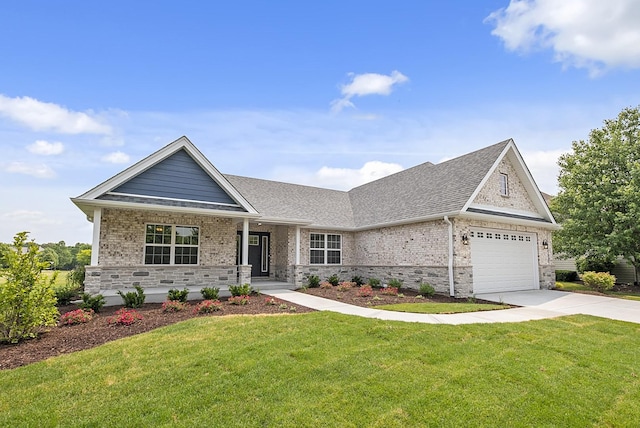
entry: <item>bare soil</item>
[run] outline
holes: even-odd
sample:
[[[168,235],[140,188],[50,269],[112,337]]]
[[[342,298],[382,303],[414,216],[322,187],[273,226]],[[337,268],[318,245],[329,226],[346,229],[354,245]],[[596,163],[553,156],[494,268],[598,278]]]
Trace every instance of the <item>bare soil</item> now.
[[[141,308],[136,310],[144,318],[129,326],[109,324],[108,320],[123,306],[104,307],[90,322],[69,326],[58,326],[49,328],[41,332],[37,338],[23,341],[17,344],[0,343],[0,369],[11,369],[57,356],[95,347],[107,342],[145,332],[195,317],[212,316],[249,315],[295,313],[303,313],[315,311],[309,308],[276,299],[274,304],[265,304],[267,296],[253,296],[248,305],[233,305],[222,299],[224,310],[204,315],[194,314],[193,309],[199,301],[189,301],[190,309],[178,312],[163,312],[161,304],[146,304]],[[371,297],[360,297],[357,287],[340,292],[336,286],[330,289],[310,288],[300,291],[313,295],[365,307],[386,304],[420,302],[436,302],[441,303],[458,302],[462,300],[442,295],[435,295],[429,298],[420,298],[414,290],[401,290],[402,296],[385,295],[381,289],[374,289]],[[78,309],[74,304],[57,308],[61,314]],[[475,303],[491,303],[476,300]]]

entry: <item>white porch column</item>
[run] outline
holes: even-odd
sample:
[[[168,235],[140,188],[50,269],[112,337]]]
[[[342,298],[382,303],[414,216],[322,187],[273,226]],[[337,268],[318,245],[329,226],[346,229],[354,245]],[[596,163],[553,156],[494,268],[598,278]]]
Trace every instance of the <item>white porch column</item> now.
[[[90,261],[91,266],[98,266],[99,248],[100,241],[101,221],[101,216],[102,208],[95,208],[93,216],[93,231],[92,242],[91,263]]]
[[[300,263],[300,226],[296,226],[295,235],[295,265],[299,265]]]
[[[249,244],[248,246],[249,234],[249,219],[245,218],[243,221],[242,242],[242,262],[241,260],[242,265],[248,265],[248,252]]]

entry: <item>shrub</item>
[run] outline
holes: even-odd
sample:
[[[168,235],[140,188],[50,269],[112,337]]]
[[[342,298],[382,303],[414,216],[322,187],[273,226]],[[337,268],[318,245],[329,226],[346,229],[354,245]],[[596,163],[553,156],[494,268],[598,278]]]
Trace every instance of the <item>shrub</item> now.
[[[0,342],[16,343],[23,339],[36,337],[40,328],[47,326],[55,326],[57,322],[58,311],[56,307],[56,299],[53,286],[56,276],[55,274],[48,279],[41,272],[49,265],[45,262],[41,262],[38,256],[39,246],[32,241],[27,242],[28,232],[19,232],[14,238],[13,249],[5,251],[3,257],[3,265],[7,267],[0,270],[0,276],[4,277],[4,281],[0,281]]]
[[[57,305],[62,306],[68,305],[78,294],[79,288],[76,286],[69,283],[68,284],[58,287],[54,289],[57,302]]]
[[[107,322],[110,325],[116,324],[117,325],[122,325],[129,326],[133,324],[139,320],[143,320],[143,316],[133,309],[128,309],[122,308],[116,312],[115,316],[108,318]]]
[[[194,314],[203,314],[215,312],[223,310],[222,303],[218,300],[204,300],[196,305],[194,309]]]
[[[170,289],[168,293],[168,300],[173,301],[177,301],[181,302],[186,303],[188,298],[189,291],[186,287],[182,290],[179,290],[174,288]]]
[[[169,312],[171,313],[183,311],[189,307],[189,305],[187,302],[183,302],[179,300],[168,300],[162,303],[162,311],[166,313]]]
[[[250,284],[243,284],[241,285],[230,285],[229,288],[229,292],[230,292],[232,296],[247,296],[251,294],[252,292],[252,288]]]
[[[216,287],[205,287],[200,290],[204,300],[219,300],[219,291],[220,289]]]
[[[389,280],[387,285],[390,287],[393,287],[399,290],[402,288],[402,281],[398,279],[393,278]]]
[[[119,294],[123,300],[124,306],[128,308],[140,308],[144,303],[146,297],[144,294],[143,288],[138,285],[135,286],[136,292],[131,291],[131,292],[124,293],[120,290],[117,291],[117,294]]]
[[[612,289],[615,283],[615,276],[605,272],[593,272],[589,271],[591,272],[586,272],[582,275],[582,279],[585,285],[597,291],[602,292]]]
[[[100,312],[101,308],[106,304],[105,299],[102,294],[98,294],[93,296],[87,293],[81,293],[82,302],[79,306],[83,309],[90,309],[97,313]]]
[[[90,309],[86,310],[80,309],[70,311],[63,314],[60,318],[60,325],[63,326],[67,325],[67,326],[80,324],[85,323],[93,319],[94,311]]]
[[[389,287],[382,288],[380,292],[381,294],[386,295],[397,296],[398,294],[398,288],[396,287],[391,287],[387,286]]]
[[[308,278],[307,283],[308,281],[308,287],[313,288],[317,288],[320,284],[320,279],[318,275],[310,275]]]
[[[381,286],[381,282],[379,279],[375,278],[369,278],[368,280],[368,284],[374,288],[378,288]]]
[[[371,286],[369,285],[363,285],[359,287],[357,291],[357,295],[360,297],[371,297],[373,294],[373,290]]]
[[[327,280],[328,282],[332,284],[330,285],[337,286],[340,282],[338,275],[334,274],[327,278]]]
[[[337,286],[337,291],[343,292],[347,291],[353,287],[353,283],[346,281],[342,282],[340,282]]]
[[[228,302],[231,304],[236,305],[245,305],[249,304],[250,299],[249,295],[241,295],[237,296],[233,296],[228,298]]]
[[[421,283],[419,286],[419,294],[422,296],[427,297],[431,297],[435,294],[435,290],[433,286],[431,284],[427,283]]]
[[[361,276],[357,276],[357,275],[352,277],[351,282],[355,283],[357,286],[361,286],[365,283],[363,278]]]
[[[610,272],[614,266],[614,262],[605,258],[596,256],[584,256],[579,258],[576,262],[577,271],[581,273],[593,271],[594,272]]]
[[[275,298],[271,297],[266,297],[265,300],[265,305],[272,306],[274,306],[278,304],[278,303]]]
[[[83,286],[86,274],[85,270],[85,266],[81,265],[75,268],[67,273],[67,281],[72,284],[78,289]]]
[[[322,289],[330,289],[334,286],[332,284],[327,281],[322,281],[319,286]]]
[[[576,271],[566,270],[556,270],[555,273],[556,281],[568,282],[572,282],[577,281],[578,277],[578,276]]]

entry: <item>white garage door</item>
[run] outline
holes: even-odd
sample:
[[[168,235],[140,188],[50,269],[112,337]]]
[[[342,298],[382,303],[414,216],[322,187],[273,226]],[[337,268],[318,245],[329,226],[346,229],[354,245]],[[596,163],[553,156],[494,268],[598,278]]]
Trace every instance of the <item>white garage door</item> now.
[[[473,269],[473,282],[474,294],[492,292],[513,291],[539,289],[536,235],[527,233],[486,229],[472,229],[470,233],[471,258]]]

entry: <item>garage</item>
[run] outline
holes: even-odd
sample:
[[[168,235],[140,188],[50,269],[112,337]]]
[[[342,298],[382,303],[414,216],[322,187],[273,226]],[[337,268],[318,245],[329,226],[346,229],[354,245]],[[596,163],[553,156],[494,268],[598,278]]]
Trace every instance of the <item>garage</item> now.
[[[536,234],[503,230],[481,229],[472,229],[470,233],[470,241],[473,278],[473,294],[499,292],[540,289],[539,282],[537,252],[537,241]]]

